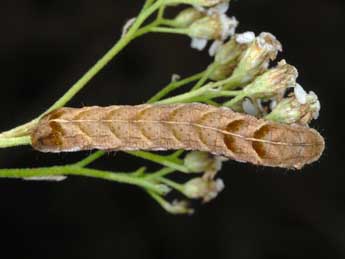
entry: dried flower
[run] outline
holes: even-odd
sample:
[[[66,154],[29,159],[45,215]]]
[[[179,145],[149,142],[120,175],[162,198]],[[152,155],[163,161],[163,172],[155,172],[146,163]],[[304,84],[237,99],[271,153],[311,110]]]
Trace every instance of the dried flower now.
[[[172,214],[193,214],[194,212],[194,210],[193,209],[189,207],[189,205],[187,201],[181,201],[175,200],[171,203],[168,202],[164,200],[162,201],[161,202],[162,207],[163,206],[165,210]]]
[[[254,98],[262,98],[276,96],[281,99],[287,88],[295,86],[298,75],[297,69],[295,67],[288,64],[283,59],[276,67],[268,70],[263,74],[255,79],[252,83],[247,86],[243,90],[247,96]]]
[[[210,40],[225,40],[229,36],[233,34],[238,24],[238,22],[234,17],[230,18],[224,14],[218,13],[213,13],[210,15],[202,18],[196,21],[189,26],[188,31],[188,35],[193,38],[203,39]]]
[[[261,74],[266,71],[269,65],[270,60],[274,60],[279,52],[277,51],[282,51],[282,47],[281,43],[277,40],[275,36],[269,33],[263,32],[255,39],[244,53],[240,60],[238,65],[234,71],[232,76],[236,78],[241,85],[245,84],[252,81],[257,75]],[[248,38],[251,40],[251,37],[242,37],[238,42],[247,42]]]
[[[184,163],[187,168],[192,172],[197,173],[203,172],[209,170],[214,162],[214,157],[210,154],[206,152],[196,151],[192,151],[187,154],[184,160]]]
[[[232,37],[229,41],[220,47],[218,49],[215,56],[215,62],[217,66],[212,73],[209,78],[216,81],[225,79],[230,76],[236,67],[239,61],[239,59],[243,53],[248,47],[251,42],[255,39],[255,34],[251,32],[246,32],[242,34],[237,34]]]
[[[301,103],[301,102],[297,97],[295,92],[294,96],[284,99],[280,102],[277,105],[270,114],[265,117],[268,120],[275,121],[281,123],[291,124],[296,123],[306,125],[310,123],[312,119],[317,119],[319,115],[320,108],[320,103],[316,94],[312,91],[305,95],[305,102]]]
[[[294,88],[294,93],[296,98],[300,104],[306,104],[307,100],[307,94],[306,92],[301,85],[297,84],[296,85]]]
[[[172,21],[173,26],[179,28],[186,28],[192,24],[192,23],[205,16],[206,15],[205,13],[201,11],[196,9],[196,8],[191,7],[181,11]]]
[[[191,180],[187,182],[184,186],[184,188],[183,193],[189,198],[194,199],[198,199],[202,198],[204,202],[208,202],[213,199],[217,197],[218,193],[222,191],[224,188],[224,184],[222,180],[221,179],[211,180],[199,177]]]
[[[184,164],[191,172],[195,173],[208,172],[214,174],[220,170],[221,170],[222,164],[222,163],[225,159],[223,157],[215,156],[207,152],[196,151],[192,151],[187,154],[184,160]]]

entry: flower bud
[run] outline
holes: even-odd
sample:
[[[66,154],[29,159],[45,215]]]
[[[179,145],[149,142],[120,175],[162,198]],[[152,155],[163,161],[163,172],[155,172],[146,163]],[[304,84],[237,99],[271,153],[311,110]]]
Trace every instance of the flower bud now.
[[[222,180],[221,179],[213,180],[209,180],[199,177],[200,178],[195,178],[189,181],[184,185],[184,189],[183,193],[189,198],[194,199],[198,199],[202,198],[204,202],[208,202],[213,199],[217,197],[218,193],[222,191],[224,188],[224,184]]]
[[[211,167],[214,162],[214,157],[210,154],[206,152],[196,151],[192,151],[194,152],[189,152],[186,156],[184,160],[184,164],[190,171],[194,173],[198,173],[206,171]]]
[[[225,14],[217,13],[212,13],[211,15],[207,16],[196,21],[192,23],[188,29],[188,35],[192,38],[204,39],[209,40],[225,40],[229,36],[233,34],[239,22],[234,18],[228,18]]]
[[[161,203],[165,210],[172,214],[193,214],[194,212],[194,210],[190,208],[188,202],[186,201],[181,201],[175,200],[171,203],[168,202],[164,200],[162,200]]]
[[[212,73],[209,78],[216,81],[223,80],[230,76],[236,67],[241,56],[255,38],[255,34],[251,32],[245,32],[247,33],[238,34],[234,35],[230,40],[219,48],[216,53],[215,58],[215,62],[217,66]]]
[[[185,28],[191,25],[192,23],[205,16],[205,13],[201,12],[201,11],[196,9],[196,8],[191,7],[181,11],[173,20],[173,23],[174,27],[181,28]]]
[[[265,119],[281,123],[291,124],[296,123],[306,125],[310,123],[312,119],[317,119],[319,115],[320,107],[320,103],[316,94],[312,91],[305,95],[306,103],[301,103],[296,96],[296,93],[294,96],[284,99],[280,102],[276,106],[271,113],[266,116]]]
[[[282,46],[280,42],[275,38],[275,36],[269,33],[263,32],[254,40],[248,48],[243,54],[240,60],[238,65],[234,71],[233,76],[237,78],[239,83],[243,85],[253,80],[257,75],[261,74],[266,71],[269,65],[270,60],[274,60],[279,52],[277,51],[282,51]]]
[[[254,98],[264,98],[269,97],[276,96],[281,99],[283,96],[287,88],[294,86],[296,84],[296,80],[298,76],[297,68],[286,63],[283,59],[276,67],[268,70],[263,74],[255,79],[252,83],[245,87],[243,91],[245,92],[246,96]]]

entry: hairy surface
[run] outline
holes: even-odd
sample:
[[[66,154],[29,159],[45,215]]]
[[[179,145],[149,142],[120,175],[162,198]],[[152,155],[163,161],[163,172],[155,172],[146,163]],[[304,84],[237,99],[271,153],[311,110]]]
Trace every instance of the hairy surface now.
[[[167,150],[180,149],[205,151],[243,162],[249,162],[258,165],[298,169],[319,159],[324,149],[324,141],[322,137],[316,130],[304,126],[279,124],[259,119],[243,114],[234,112],[229,109],[195,103],[193,104],[122,106],[71,108],[63,108],[53,111],[42,118],[31,136],[33,148],[43,152],[66,152],[96,149],[111,151],[116,150]]]

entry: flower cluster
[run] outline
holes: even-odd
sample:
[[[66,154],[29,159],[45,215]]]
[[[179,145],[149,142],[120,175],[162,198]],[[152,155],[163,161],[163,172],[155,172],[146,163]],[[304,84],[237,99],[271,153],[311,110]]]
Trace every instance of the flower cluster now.
[[[203,102],[212,105],[229,107],[236,111],[250,114],[254,116],[279,123],[308,125],[313,119],[317,119],[320,111],[320,103],[316,94],[311,91],[307,93],[297,82],[298,73],[295,67],[282,60],[275,65],[270,64],[276,60],[278,53],[282,51],[282,45],[272,33],[262,32],[257,36],[252,32],[236,33],[238,22],[236,18],[227,16],[230,0],[146,0],[141,12],[125,24],[119,42],[67,92],[47,112],[63,106],[78,92],[113,58],[127,45],[133,40],[149,32],[172,33],[186,35],[192,39],[191,47],[201,51],[211,42],[208,52],[213,60],[209,66],[202,72],[184,79],[174,73],[169,84],[149,100],[148,103],[163,104],[174,104],[188,102]],[[27,180],[63,181],[69,175],[80,175],[131,184],[141,187],[167,211],[174,214],[190,214],[194,211],[188,205],[187,200],[169,202],[164,197],[173,190],[177,191],[188,199],[201,199],[204,203],[214,199],[224,188],[224,182],[215,176],[220,169],[225,158],[202,152],[190,152],[185,154],[184,149],[168,155],[163,155],[142,151],[126,151],[127,154],[142,158],[163,166],[159,171],[146,172],[146,168],[142,167],[128,174],[87,168],[88,165],[103,156],[105,152],[98,151],[75,164],[22,170],[14,169],[0,169],[0,177],[20,178]],[[0,134],[0,148],[16,146],[31,143],[30,134],[43,114],[30,122]],[[165,9],[179,5],[188,6],[171,19],[164,18]],[[179,95],[163,99],[168,93],[193,82],[191,90]],[[176,172],[183,172],[189,179],[182,183],[177,182],[167,177]],[[156,14],[156,18],[151,17]]]
[[[320,109],[320,104],[314,92],[307,94],[297,82],[298,72],[295,67],[282,60],[275,66],[271,68],[270,63],[276,60],[278,53],[282,51],[282,45],[272,33],[262,32],[257,36],[252,32],[236,33],[238,22],[235,17],[230,17],[226,14],[228,10],[230,1],[224,0],[168,0],[168,4],[188,4],[192,6],[181,11],[177,16],[166,24],[175,28],[183,29],[183,33],[192,38],[192,47],[202,51],[207,45],[207,41],[213,41],[209,49],[209,54],[215,58],[207,70],[207,78],[215,83],[205,85],[205,90],[212,88],[213,92],[207,91],[201,91],[190,95],[196,100],[214,99],[220,97],[235,96],[223,104],[239,112],[244,112],[256,116],[283,123],[297,123],[306,124],[317,117]],[[284,114],[282,111],[287,109],[291,112]],[[231,90],[238,90],[233,94]],[[199,93],[199,99],[195,98]]]
[[[201,1],[194,0],[196,1],[178,1],[185,3],[193,4],[194,6],[181,11],[170,23],[173,27],[185,29],[185,33],[191,37],[192,39],[191,47],[202,51],[206,46],[209,39],[214,41],[210,49],[210,54],[214,53],[218,46],[235,33],[236,28],[238,25],[238,21],[233,17],[228,17],[226,13],[229,7],[229,1],[212,0],[208,1],[207,0]]]
[[[209,48],[209,55],[213,57],[213,61],[204,72],[202,77],[190,92],[163,100],[161,103],[169,103],[199,101],[232,108],[233,110],[280,123],[292,124],[296,123],[307,126],[313,119],[317,119],[320,109],[320,103],[316,94],[312,91],[308,93],[297,83],[298,71],[294,66],[289,64],[283,59],[271,66],[271,62],[276,61],[278,55],[283,49],[282,44],[272,33],[262,32],[256,36],[254,32],[249,31],[241,33],[236,32],[238,22],[235,17],[227,16],[230,1],[214,0],[167,0],[170,5],[187,4],[191,5],[178,13],[172,20],[166,20],[164,25],[174,29],[170,32],[188,35],[192,40],[191,47],[200,50],[204,50],[209,41],[213,41]],[[216,173],[220,170],[224,159],[204,152],[189,152],[184,159],[184,165],[189,173],[205,173],[202,177],[197,177],[188,181],[178,188],[188,199],[202,199],[205,203],[215,198],[224,187],[222,180],[216,177]],[[223,103],[219,103],[217,97],[227,100]],[[172,206],[181,209],[180,202],[178,206]]]

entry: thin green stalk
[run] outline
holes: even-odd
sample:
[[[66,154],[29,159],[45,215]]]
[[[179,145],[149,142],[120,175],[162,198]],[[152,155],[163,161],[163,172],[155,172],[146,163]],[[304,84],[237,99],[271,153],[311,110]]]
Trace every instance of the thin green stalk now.
[[[88,156],[84,159],[76,163],[75,162],[75,166],[80,167],[84,167],[90,164],[100,158],[106,154],[106,152],[102,151],[98,151]]]
[[[172,82],[152,97],[149,99],[147,103],[154,103],[158,101],[167,95],[171,92],[179,88],[180,87],[195,81],[199,79],[203,76],[204,72],[202,72],[186,78],[185,79],[173,82]]]
[[[134,23],[126,34],[105,54],[95,65],[74,84],[65,94],[48,109],[48,112],[55,109],[63,106],[69,101],[96,75],[125,47],[130,43],[139,27],[144,23],[146,19],[158,9],[165,0],[159,0],[151,6],[145,10],[139,15]]]
[[[223,106],[229,107],[231,108],[239,102],[246,96],[245,93],[241,93],[243,94],[240,94],[234,98],[229,101],[224,103]]]
[[[145,159],[170,168],[184,173],[189,173],[189,169],[183,165],[183,162],[178,159],[173,159],[168,156],[163,156],[143,151],[127,151],[126,153],[130,154],[131,155]]]
[[[150,174],[145,177],[148,180],[150,180],[162,177],[164,177],[176,171],[175,169],[165,167],[165,168],[162,169],[154,173]]]
[[[193,98],[200,97],[204,95],[209,91],[209,87],[207,86],[206,86],[193,91],[189,92],[179,95],[172,97],[156,102],[156,104],[166,104],[183,103],[190,102]]]
[[[206,70],[202,77],[197,83],[197,84],[193,86],[192,90],[194,90],[198,89],[207,81],[209,77],[214,71],[217,65],[216,63],[212,63]]]
[[[241,85],[241,79],[244,77],[242,76],[231,76],[231,77],[225,80],[223,85],[223,89],[226,90],[232,90],[236,88],[239,88]]]
[[[25,124],[8,131],[1,133],[0,137],[16,137],[26,135],[28,135],[39,119],[41,117],[46,113],[63,106],[69,102],[77,93],[85,87],[88,82],[92,79],[122,50],[136,37],[136,32],[149,16],[153,14],[157,10],[158,10],[164,1],[165,0],[159,0],[147,8],[143,10],[129,30],[107,53],[78,80],[75,84],[71,86],[69,90],[60,98],[45,112],[37,118]]]
[[[160,176],[159,181],[172,188],[182,193],[184,192],[184,188],[183,185],[175,182],[163,177],[161,177]]]
[[[188,35],[188,30],[183,28],[175,28],[159,27],[154,27],[150,29],[151,32],[164,33],[179,34],[184,35]]]
[[[23,137],[4,138],[0,138],[0,148],[7,148],[17,146],[25,145],[29,145],[31,143],[31,139],[30,136],[25,136]]]
[[[177,25],[175,21],[170,19],[162,19],[161,22],[162,26],[163,25],[174,27],[178,27],[175,25]]]
[[[18,179],[36,177],[41,177],[61,175],[76,175],[89,177],[107,180],[116,182],[129,184],[141,187],[145,189],[153,191],[160,194],[166,194],[167,189],[144,178],[134,177],[127,173],[120,172],[116,172],[105,171],[74,166],[66,165],[68,166],[56,166],[43,168],[21,169],[0,169],[0,178],[9,178]]]
[[[143,8],[144,9],[146,9],[152,5],[152,3],[156,0],[146,0],[144,5]]]

